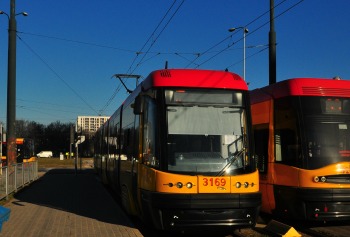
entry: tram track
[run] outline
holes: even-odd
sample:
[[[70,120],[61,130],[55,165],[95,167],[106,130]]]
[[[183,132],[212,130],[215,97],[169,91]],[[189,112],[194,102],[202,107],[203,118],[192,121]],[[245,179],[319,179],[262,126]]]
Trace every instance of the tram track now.
[[[235,230],[233,234],[225,237],[255,237],[278,236],[287,236],[289,237],[296,236],[309,237],[345,237],[349,236],[350,230],[350,222],[340,222],[324,223],[298,222],[282,220],[278,220],[278,221],[270,219],[265,219],[263,223],[258,223],[254,228],[240,229]],[[270,228],[270,230],[268,226],[271,221],[274,221],[288,227],[288,228],[284,228],[285,232],[273,232],[279,227]],[[288,232],[289,228],[294,228],[297,233],[293,236],[293,231]]]
[[[266,227],[267,225],[258,223],[255,227],[251,228],[238,229],[234,230],[231,234],[226,233],[214,232],[216,233],[203,232],[199,230],[194,234],[185,233],[176,235],[172,234],[167,234],[161,231],[152,230],[148,229],[146,232],[143,228],[142,234],[146,237],[152,237],[156,236],[167,237],[187,237],[191,236],[216,237],[272,237],[276,236],[297,237],[297,236],[304,237],[345,237],[349,236],[350,230],[350,225],[341,225],[333,224],[335,225],[305,226],[300,225],[289,226],[294,228],[298,235],[294,235],[290,233],[276,233],[269,231]]]
[[[254,227],[256,228],[245,229],[235,230],[233,234],[229,236],[225,236],[228,237],[256,237],[277,236],[284,236],[284,234],[270,232],[261,228],[258,228]],[[319,231],[306,228],[297,228],[296,230],[301,237],[338,237],[340,236],[335,233],[330,231]],[[297,237],[299,235],[292,235],[286,234],[285,236],[291,237],[293,236]],[[348,236],[348,234],[346,235],[341,235],[344,236]]]
[[[301,223],[300,224],[296,226],[296,228],[299,232],[304,233],[310,236],[321,237],[345,237],[349,236],[350,230],[350,222],[348,221],[346,222],[342,221],[340,222],[321,223],[315,224],[306,224],[306,226]]]

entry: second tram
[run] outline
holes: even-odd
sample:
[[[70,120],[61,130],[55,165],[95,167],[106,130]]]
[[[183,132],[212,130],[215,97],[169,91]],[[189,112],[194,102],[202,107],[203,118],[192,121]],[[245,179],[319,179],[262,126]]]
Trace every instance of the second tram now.
[[[31,158],[35,157],[34,150],[34,142],[32,139],[24,138],[16,138],[16,145],[17,155],[16,162],[18,163],[22,163],[23,161],[28,160]],[[7,166],[7,158],[6,160],[7,152],[7,144],[6,142],[2,142],[2,156],[1,158],[2,162],[2,166]]]
[[[251,92],[251,103],[253,130],[255,142],[255,150],[260,176],[260,190],[262,194],[262,211],[286,218],[315,221],[350,220],[350,85],[350,81],[342,80],[307,78],[295,78],[276,83]]]
[[[128,214],[134,215],[162,230],[181,230],[192,229],[196,227],[217,229],[251,227],[255,225],[261,202],[258,175],[252,149],[250,111],[247,86],[243,79],[236,74],[222,71],[179,69],[167,69],[152,72],[130,95],[111,117],[95,134],[95,150],[94,161],[96,170],[104,182],[112,186],[119,195],[123,207]]]

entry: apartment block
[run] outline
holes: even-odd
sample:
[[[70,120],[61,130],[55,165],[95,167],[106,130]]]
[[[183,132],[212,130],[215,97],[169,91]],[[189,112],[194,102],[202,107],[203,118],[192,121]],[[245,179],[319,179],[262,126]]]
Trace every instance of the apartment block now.
[[[110,117],[108,116],[79,116],[77,117],[76,126],[76,131],[78,132],[82,131],[83,132],[89,132],[89,133],[97,131],[100,126],[104,124]]]

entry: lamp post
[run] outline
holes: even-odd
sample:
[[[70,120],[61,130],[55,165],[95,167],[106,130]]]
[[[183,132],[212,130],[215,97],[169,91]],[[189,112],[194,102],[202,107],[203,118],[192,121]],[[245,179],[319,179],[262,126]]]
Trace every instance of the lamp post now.
[[[6,156],[8,166],[10,167],[10,165],[17,162],[16,159],[17,155],[16,144],[15,124],[16,120],[16,37],[17,29],[16,16],[19,15],[27,16],[28,15],[25,11],[18,14],[15,13],[15,0],[11,0],[10,5],[10,15],[0,10],[0,14],[4,14],[7,15],[9,21],[8,38],[8,74],[7,97],[7,154],[7,158]]]
[[[246,74],[245,76],[246,70],[246,34],[250,31],[245,27],[238,27],[234,28],[227,29],[229,30],[227,31],[232,32],[236,30],[237,29],[243,29],[243,79],[246,80]]]

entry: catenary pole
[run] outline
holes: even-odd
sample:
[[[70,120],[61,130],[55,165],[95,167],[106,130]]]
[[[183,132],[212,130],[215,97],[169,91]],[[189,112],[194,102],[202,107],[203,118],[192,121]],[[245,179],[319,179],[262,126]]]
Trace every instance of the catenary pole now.
[[[16,35],[17,27],[15,9],[15,0],[11,0],[10,5],[9,27],[8,32],[9,36],[8,41],[8,74],[7,97],[7,163],[9,167],[12,164],[16,163],[17,152],[16,149],[16,136],[15,132],[16,114]]]
[[[269,41],[269,84],[273,84],[276,83],[276,33],[274,29],[274,0],[270,0],[270,22]]]

